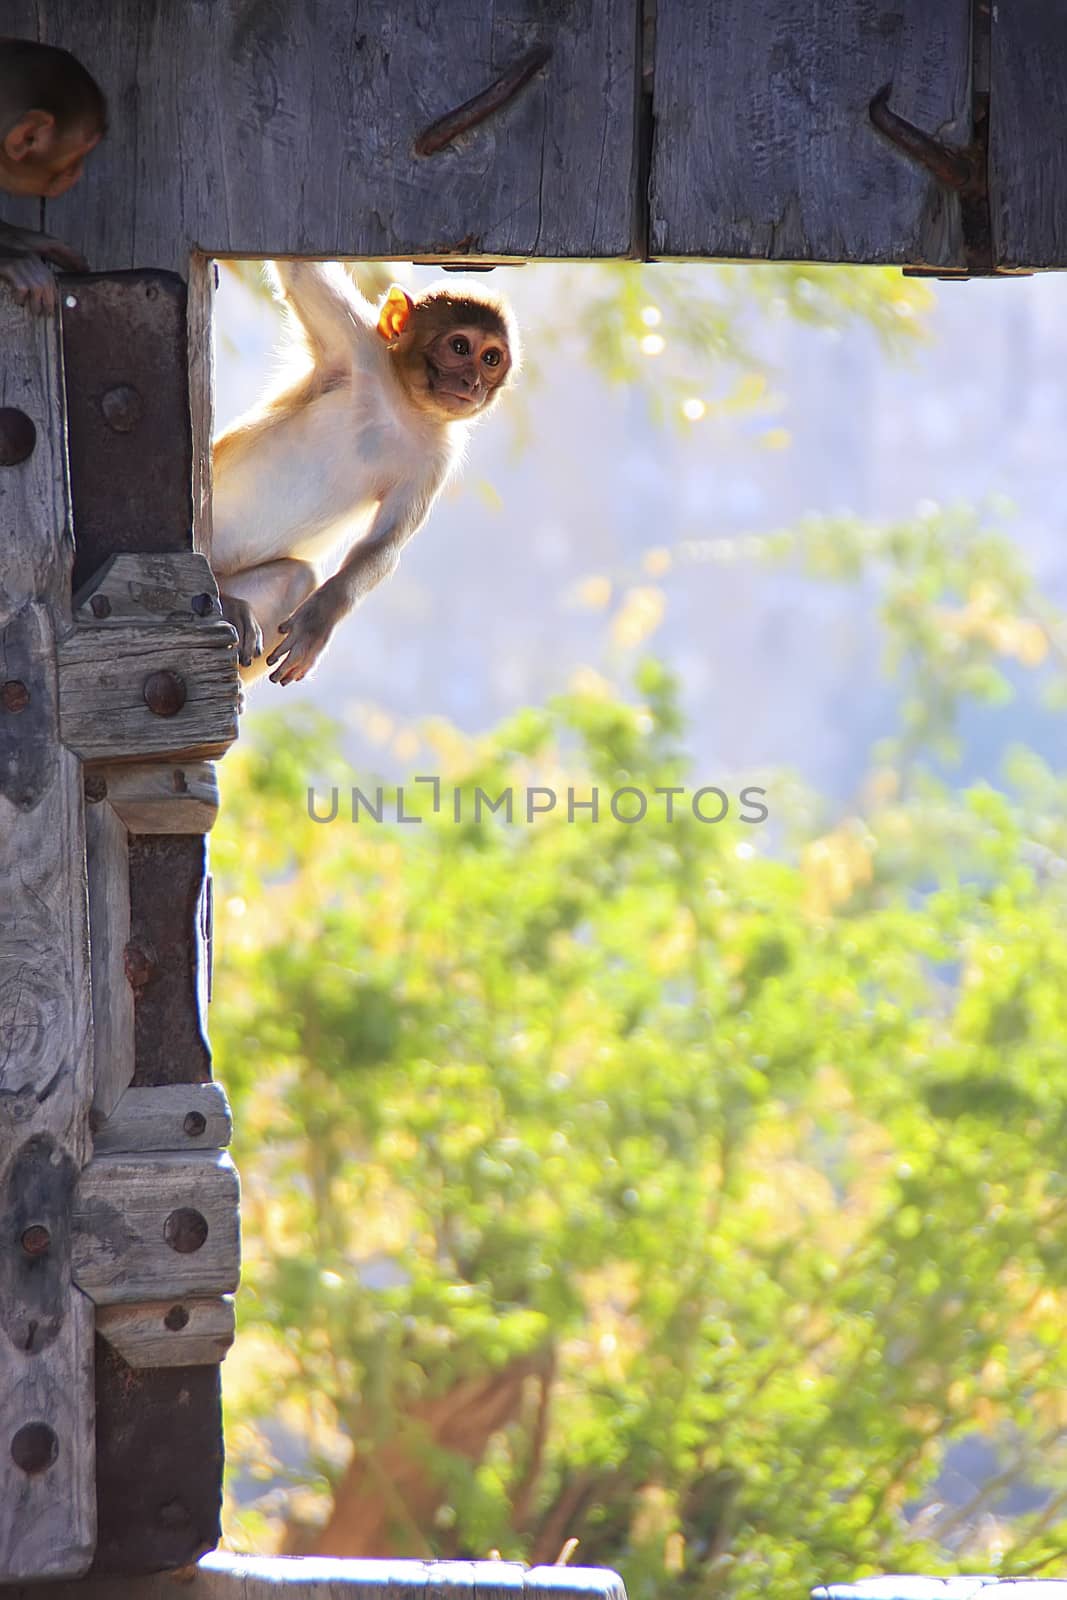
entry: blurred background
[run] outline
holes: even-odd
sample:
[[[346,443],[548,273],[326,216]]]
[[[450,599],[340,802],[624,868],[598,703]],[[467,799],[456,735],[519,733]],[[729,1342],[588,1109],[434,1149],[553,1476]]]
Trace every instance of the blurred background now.
[[[481,279],[513,300],[528,352],[520,387],[473,436],[467,466],[385,584],[341,628],[312,680],[252,690],[212,846],[218,932],[212,1028],[217,1070],[235,1102],[247,1249],[237,1345],[227,1361],[228,1537],[235,1548],[349,1555],[560,1557],[619,1568],[633,1597],[789,1595],[879,1569],[1054,1574],[1067,1570],[1067,1303],[1065,806],[1061,745],[1067,674],[1065,515],[1060,488],[1066,336],[1056,278],[937,285],[880,269],[537,264]],[[277,314],[256,264],[221,265],[217,308],[217,424],[250,406],[276,369]],[[686,804],[627,826],[602,813],[613,789],[763,787],[768,821],[702,823]],[[475,818],[472,794],[534,784],[602,794],[601,820]],[[420,827],[350,820],[349,791],[403,784]],[[355,270],[367,290],[439,276],[401,264]],[[464,795],[459,824],[412,777],[431,773]],[[330,826],[308,819],[308,786],[342,797]]]

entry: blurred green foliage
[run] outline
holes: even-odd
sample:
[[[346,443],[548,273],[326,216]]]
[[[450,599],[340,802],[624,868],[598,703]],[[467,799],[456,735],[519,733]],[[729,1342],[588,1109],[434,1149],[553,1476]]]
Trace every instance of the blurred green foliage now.
[[[397,1513],[391,1552],[553,1559],[564,1537],[579,1538],[578,1561],[619,1567],[633,1600],[804,1595],[811,1583],[883,1570],[1053,1571],[1067,1548],[1067,1188],[1062,1153],[1067,1132],[1067,788],[1031,751],[1015,751],[1001,785],[952,786],[961,722],[1013,695],[1020,706],[1063,691],[1062,630],[1001,535],[963,511],[933,511],[887,529],[820,521],[731,553],[796,564],[815,581],[877,584],[902,725],[876,749],[856,803],[837,815],[783,773],[764,779],[770,822],[701,824],[687,805],[651,804],[642,823],[567,821],[563,807],[531,824],[472,817],[475,787],[496,796],[507,784],[644,789],[722,780],[687,758],[675,683],[653,659],[635,664],[625,693],[589,672],[568,693],[474,741],[438,725],[426,732],[447,801],[434,817],[430,785],[405,787],[410,826],[349,820],[350,786],[374,787],[341,760],[341,732],[320,718],[264,717],[225,762],[223,818],[214,837],[219,961],[212,1023],[220,1073],[235,1101],[247,1255],[238,1346],[227,1366],[233,1539],[271,1548],[329,1512],[353,1470],[389,1472],[389,1447],[405,1437],[438,1488],[431,1515]],[[472,1459],[418,1430],[434,1400],[510,1367],[536,1373]],[[933,1487],[951,1445],[978,1434],[996,1451],[996,1473],[947,1505]],[[307,789],[326,807],[331,783],[340,786],[340,816],[328,826],[308,818]],[[1037,1508],[1008,1518],[1001,1499],[1023,1483]],[[452,786],[464,793],[463,822],[451,820]]]
[[[564,696],[474,741],[438,724],[407,738],[445,785],[445,813],[433,815],[428,784],[405,787],[407,826],[348,821],[350,786],[377,787],[342,761],[343,731],[318,718],[260,718],[224,766],[225,807],[214,841],[220,956],[213,1024],[220,1073],[235,1098],[247,1249],[239,1342],[227,1366],[230,1533],[236,1543],[353,1552],[350,1527],[376,1496],[386,1507],[373,1552],[553,1559],[567,1537],[580,1539],[577,1560],[620,1567],[633,1600],[803,1595],[812,1582],[884,1569],[1054,1571],[1067,1546],[1063,1312],[1067,1308],[1066,1183],[1059,1169],[1067,1106],[1059,1070],[1066,961],[1067,788],[1031,750],[1014,750],[999,785],[954,786],[951,767],[985,707],[1063,705],[1065,633],[1000,534],[967,511],[933,509],[888,528],[822,518],[775,536],[657,546],[629,587],[592,576],[582,602],[611,612],[616,684],[588,670]],[[862,790],[840,814],[784,774],[764,777],[770,822],[702,824],[684,800],[629,826],[610,819],[607,794],[722,781],[687,758],[675,683],[642,652],[670,606],[670,577],[694,561],[785,562],[812,580],[877,589],[900,725],[873,749]],[[698,395],[704,416],[775,407],[754,335],[775,314],[833,327],[858,317],[893,351],[922,331],[928,291],[889,272],[774,265],[672,270],[622,265],[554,269],[559,318],[531,355],[530,378],[554,340],[665,418]],[[473,795],[533,784],[601,790],[601,821],[473,819]],[[995,1453],[996,1470],[946,1503],[936,1479],[953,1444],[978,1437]],[[337,783],[341,816],[328,826],[307,817],[308,785],[325,806]],[[439,1426],[450,1396],[470,1423],[462,1446]],[[452,786],[463,792],[461,823],[450,820]],[[497,1410],[476,1403],[498,1379]]]

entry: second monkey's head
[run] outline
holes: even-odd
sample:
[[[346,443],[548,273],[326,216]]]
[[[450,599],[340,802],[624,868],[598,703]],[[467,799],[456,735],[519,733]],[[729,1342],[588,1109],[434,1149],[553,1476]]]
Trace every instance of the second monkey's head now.
[[[400,286],[391,287],[381,303],[377,332],[386,341],[398,378],[409,398],[418,410],[442,422],[467,421],[486,412],[517,372],[521,356],[516,322],[505,300],[476,286],[448,284],[433,285],[413,300]]]
[[[85,159],[107,131],[107,104],[104,94],[87,70],[66,50],[27,39],[0,37],[0,188],[15,194],[55,198],[65,193],[79,180]]]

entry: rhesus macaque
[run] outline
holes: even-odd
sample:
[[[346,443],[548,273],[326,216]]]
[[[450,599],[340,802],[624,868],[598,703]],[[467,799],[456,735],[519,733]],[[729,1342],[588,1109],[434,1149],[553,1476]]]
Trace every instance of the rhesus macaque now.
[[[27,39],[0,37],[0,189],[13,194],[55,199],[68,191],[80,179],[85,159],[107,131],[107,104],[104,94],[86,69],[66,50]],[[58,292],[49,262],[65,270],[84,271],[88,265],[78,253],[51,236],[0,221],[0,280],[11,287],[17,301],[38,313],[56,310]]]
[[[401,549],[424,523],[441,488],[461,457],[470,422],[490,409],[519,366],[519,343],[513,317],[503,301],[479,288],[450,282],[432,287],[414,299],[394,285],[376,309],[359,293],[340,263],[275,262],[275,284],[311,366],[220,435],[214,446],[212,563],[222,596],[224,613],[237,630],[243,681],[251,682],[272,666],[271,681],[287,685],[308,675],[342,618],[396,568]],[[324,567],[342,550],[346,552],[336,572],[323,580]]]

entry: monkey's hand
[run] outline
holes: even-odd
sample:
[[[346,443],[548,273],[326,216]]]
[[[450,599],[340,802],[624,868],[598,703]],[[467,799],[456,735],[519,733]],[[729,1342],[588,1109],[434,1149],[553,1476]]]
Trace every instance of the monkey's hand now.
[[[352,607],[343,585],[330,580],[313,594],[279,625],[279,631],[285,636],[267,658],[267,665],[277,667],[270,675],[271,681],[283,685],[303,679],[310,671],[325,649],[337,625]]]
[[[248,668],[256,658],[262,654],[263,640],[260,626],[251,607],[247,601],[220,592],[220,601],[224,619],[234,628],[237,634],[239,663]]]
[[[8,283],[18,304],[26,306],[36,315],[55,312],[59,301],[58,286],[51,270],[38,256],[26,256],[12,259],[0,259],[0,282]]]

